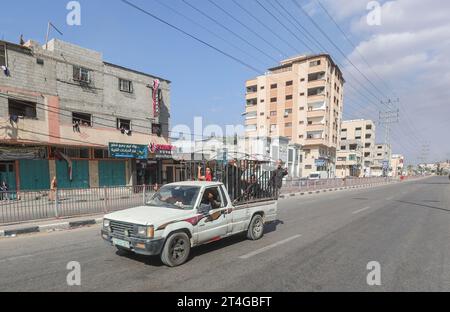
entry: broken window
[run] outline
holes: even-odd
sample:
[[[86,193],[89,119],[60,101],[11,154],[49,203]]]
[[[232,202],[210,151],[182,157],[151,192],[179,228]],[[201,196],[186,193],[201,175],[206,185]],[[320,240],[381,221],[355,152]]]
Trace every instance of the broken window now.
[[[37,110],[36,103],[20,100],[8,99],[8,106],[9,114],[10,116],[14,116],[28,118],[37,118]]]
[[[73,124],[77,124],[76,123],[82,126],[91,127],[92,125],[92,115],[90,114],[73,112],[72,114],[72,118]]]
[[[118,118],[117,121],[117,129],[121,130],[130,131],[131,129],[131,120],[123,119]]]

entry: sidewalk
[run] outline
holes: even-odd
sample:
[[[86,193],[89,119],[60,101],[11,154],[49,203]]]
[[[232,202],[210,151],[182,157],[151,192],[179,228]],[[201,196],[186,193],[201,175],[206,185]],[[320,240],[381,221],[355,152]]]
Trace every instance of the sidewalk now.
[[[19,235],[42,232],[42,233],[58,231],[59,230],[67,230],[91,225],[100,224],[102,223],[104,214],[98,214],[96,215],[85,216],[70,218],[53,219],[38,221],[32,221],[25,223],[14,224],[10,225],[0,226],[0,238],[7,237],[15,237]]]

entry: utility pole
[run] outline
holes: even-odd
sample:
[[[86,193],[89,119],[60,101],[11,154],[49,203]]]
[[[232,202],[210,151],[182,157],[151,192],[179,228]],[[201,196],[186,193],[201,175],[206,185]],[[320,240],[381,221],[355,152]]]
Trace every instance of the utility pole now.
[[[418,159],[419,159],[420,163],[424,165],[423,170],[421,167],[421,172],[423,173],[424,168],[426,171],[426,165],[428,160],[430,149],[430,145],[427,143],[422,144],[421,153]]]
[[[379,125],[384,126],[385,136],[384,141],[386,148],[391,148],[391,129],[393,124],[399,123],[400,115],[400,111],[398,107],[399,99],[393,101],[390,99],[386,102],[381,102],[382,105],[387,105],[387,110],[383,111],[380,111],[379,116]],[[387,158],[391,156],[385,153],[384,157],[383,170],[383,174],[386,178],[390,167],[390,159]],[[398,104],[395,106],[392,104]]]

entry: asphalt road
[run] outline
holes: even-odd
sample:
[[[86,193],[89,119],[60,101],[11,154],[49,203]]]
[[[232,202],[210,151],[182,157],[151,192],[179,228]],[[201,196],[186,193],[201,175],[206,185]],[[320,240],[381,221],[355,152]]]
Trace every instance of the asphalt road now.
[[[247,241],[242,237],[235,237],[195,249],[191,260],[183,266],[171,269],[163,266],[156,257],[125,256],[118,253],[101,240],[98,227],[0,240],[0,291],[244,291],[450,291],[450,182],[448,178],[433,177],[431,178],[368,189],[328,193],[284,200],[279,203],[279,223],[267,228],[263,239],[256,242]],[[81,286],[68,287],[66,281],[66,264],[71,261],[78,261],[81,265]],[[381,286],[368,286],[367,281],[367,263],[377,261],[381,268]]]

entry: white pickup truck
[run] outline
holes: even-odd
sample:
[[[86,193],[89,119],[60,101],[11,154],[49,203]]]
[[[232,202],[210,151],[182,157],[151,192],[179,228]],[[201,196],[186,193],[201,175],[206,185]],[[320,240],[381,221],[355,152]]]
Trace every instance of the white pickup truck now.
[[[252,240],[258,240],[264,235],[264,224],[277,220],[277,201],[273,199],[257,200],[234,206],[223,184],[218,182],[181,182],[166,185],[159,190],[145,206],[138,207],[109,214],[105,216],[101,233],[103,239],[113,246],[122,251],[145,255],[160,255],[162,262],[166,265],[172,267],[181,265],[187,261],[191,248],[219,240],[240,233],[247,232],[247,237]]]

